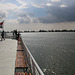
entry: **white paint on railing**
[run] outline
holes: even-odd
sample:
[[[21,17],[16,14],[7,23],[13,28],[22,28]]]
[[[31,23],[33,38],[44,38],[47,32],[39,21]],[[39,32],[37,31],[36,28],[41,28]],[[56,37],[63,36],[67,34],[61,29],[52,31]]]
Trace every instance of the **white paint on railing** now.
[[[35,65],[36,73],[38,75],[44,75],[44,74],[38,65],[30,52],[25,43],[24,42],[25,48],[26,46],[27,51],[29,54],[31,58],[31,61],[34,60],[33,61]],[[31,66],[32,66],[32,62],[31,62]]]

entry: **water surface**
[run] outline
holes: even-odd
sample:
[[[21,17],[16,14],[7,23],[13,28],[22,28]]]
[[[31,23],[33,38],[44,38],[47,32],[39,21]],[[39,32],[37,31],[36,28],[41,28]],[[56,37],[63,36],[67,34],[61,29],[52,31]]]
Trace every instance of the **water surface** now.
[[[38,64],[41,68],[45,74],[46,75],[75,75],[75,33],[73,32],[74,33],[70,32],[52,32],[48,33],[23,33],[22,36],[24,42],[27,46],[35,59],[36,60]]]

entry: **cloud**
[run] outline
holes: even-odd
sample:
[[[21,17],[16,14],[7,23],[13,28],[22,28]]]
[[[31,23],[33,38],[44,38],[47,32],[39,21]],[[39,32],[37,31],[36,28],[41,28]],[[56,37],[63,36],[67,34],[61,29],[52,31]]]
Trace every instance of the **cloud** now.
[[[25,24],[30,23],[39,23],[39,21],[37,17],[34,17],[34,14],[32,13],[22,11],[20,12],[16,15],[20,18],[18,18],[18,21],[20,24],[24,24],[27,23]]]
[[[6,0],[0,0],[0,2],[4,2]]]
[[[1,10],[0,11],[0,22],[4,20],[5,20],[6,16],[7,16],[5,12]]]
[[[18,15],[19,11],[21,11],[21,10],[27,8],[26,5],[20,5],[20,6],[16,5],[17,4],[9,3],[9,2],[8,3],[0,3],[0,17],[2,17],[2,18],[10,18],[10,17],[12,18],[12,17],[15,18],[16,17],[16,12]],[[13,16],[11,17],[11,16]]]
[[[57,17],[56,17],[51,14],[48,15],[40,18],[39,17],[39,21],[42,23],[51,23],[58,22],[59,21]]]
[[[7,17],[8,19],[8,17],[12,18],[11,15],[15,17],[15,15],[18,20],[18,22],[22,24],[23,23],[40,23],[38,22],[47,23],[61,22],[68,21],[75,21],[75,0],[16,0],[17,3],[14,3],[13,1],[13,3],[9,0],[1,0],[0,7],[0,16],[3,18]],[[9,1],[4,3],[3,3],[4,1]]]
[[[32,19],[27,15],[23,16],[25,17],[19,17],[18,21],[19,21],[20,24],[29,23],[31,23]]]
[[[23,5],[27,5],[27,3],[23,0],[16,0],[17,2]]]
[[[18,5],[11,3],[6,3],[4,4],[0,3],[0,9],[6,11],[15,11],[13,12],[18,11],[22,9],[27,8],[27,6],[26,5],[22,5],[18,6]]]
[[[32,20],[33,23],[39,23],[40,22],[38,18],[34,17]]]
[[[6,13],[0,10],[0,16],[1,18],[5,18],[6,17]]]
[[[23,11],[19,11],[17,14],[18,17],[25,17],[26,15],[33,16],[35,15],[31,12],[29,12],[22,10]]]
[[[18,8],[18,6],[12,3],[4,3],[6,4],[0,3],[0,16],[3,18],[7,18],[12,15],[13,16],[15,16],[11,13],[16,12],[17,12]]]
[[[15,0],[22,5],[33,6],[38,8],[41,7],[45,7],[46,5],[51,6],[52,5],[57,6],[58,4],[60,8],[60,5],[74,5],[75,4],[75,0]]]
[[[39,22],[38,18],[34,17],[32,19],[29,15],[25,15],[27,16],[21,17],[18,18],[19,24],[23,24],[34,23],[39,23]]]
[[[60,2],[62,0],[51,0],[51,2]]]
[[[45,12],[49,15],[45,16],[44,16],[40,18],[39,17],[40,22],[45,23],[49,23],[62,22],[68,22],[75,21],[75,12],[74,8],[75,10],[75,5],[70,7],[65,7],[67,6],[62,5],[62,9],[61,7],[54,7],[56,6],[49,7],[47,12]]]
[[[53,6],[53,4],[52,3],[48,3],[45,5],[49,6]]]
[[[59,6],[61,7],[67,7],[67,5],[63,5],[65,4],[61,5]]]
[[[43,5],[40,5],[32,4],[34,7],[39,8],[43,8]]]
[[[18,6],[12,3],[1,4],[0,2],[0,10],[5,11],[7,13],[9,13],[9,11],[17,11],[15,10],[19,7]]]
[[[49,2],[51,1],[47,0],[16,0],[17,2],[23,5],[27,5],[28,7],[31,6],[29,7],[33,6],[37,8],[43,8],[47,5],[50,6],[50,3]]]

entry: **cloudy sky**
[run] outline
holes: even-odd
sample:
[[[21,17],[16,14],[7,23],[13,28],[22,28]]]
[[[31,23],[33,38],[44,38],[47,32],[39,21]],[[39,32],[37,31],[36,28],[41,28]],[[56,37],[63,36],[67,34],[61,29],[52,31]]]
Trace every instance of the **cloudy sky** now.
[[[59,27],[56,29],[60,28],[60,29],[64,29],[65,28],[65,26],[69,28],[67,29],[74,28],[75,30],[74,26],[75,28],[74,24],[75,18],[75,0],[0,0],[0,22],[4,20],[5,20],[5,23],[4,24],[7,29],[8,25],[10,30],[12,27],[13,29],[24,28],[22,29],[26,28],[27,29],[28,27],[28,30],[37,30],[37,28],[40,29],[42,28],[43,29],[47,28],[46,29],[53,27],[52,28],[56,27],[54,28]],[[57,26],[56,25],[57,23],[61,25]],[[65,24],[64,28],[63,27],[64,24],[61,23],[65,23],[66,25]],[[26,27],[22,27],[22,25],[24,26]],[[70,24],[70,28],[68,27]],[[72,28],[71,26],[72,23]]]

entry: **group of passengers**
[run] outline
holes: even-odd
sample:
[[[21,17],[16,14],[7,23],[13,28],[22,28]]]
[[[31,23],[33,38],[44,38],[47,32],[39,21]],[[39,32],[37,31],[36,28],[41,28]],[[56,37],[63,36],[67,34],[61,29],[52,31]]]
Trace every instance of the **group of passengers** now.
[[[18,39],[20,35],[20,34],[17,30],[13,30],[13,38],[17,39],[18,41]],[[5,33],[4,29],[1,33],[1,41],[4,40],[5,40]]]

